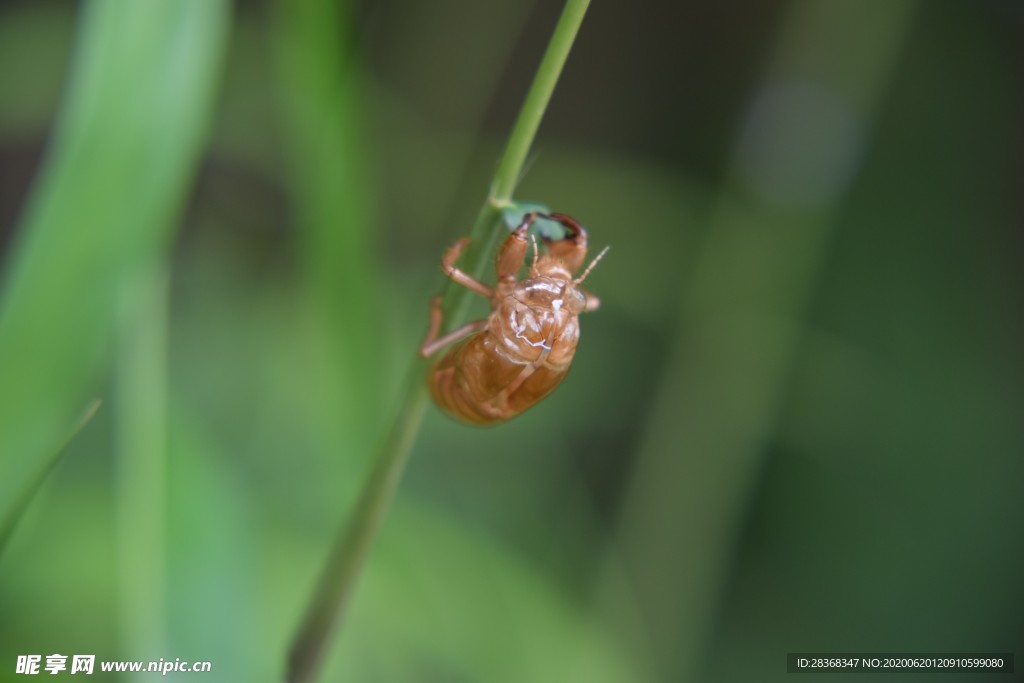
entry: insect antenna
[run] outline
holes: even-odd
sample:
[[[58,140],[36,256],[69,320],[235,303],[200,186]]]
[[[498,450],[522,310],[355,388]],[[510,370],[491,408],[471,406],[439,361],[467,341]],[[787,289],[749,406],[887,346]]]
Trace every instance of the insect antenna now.
[[[538,253],[538,247],[537,240],[535,235],[530,234],[533,253],[533,260],[531,266],[531,272],[535,272],[539,256]]]
[[[609,249],[609,246],[606,246],[590,263],[581,275],[573,281],[574,286],[582,283],[592,270],[606,253]]]

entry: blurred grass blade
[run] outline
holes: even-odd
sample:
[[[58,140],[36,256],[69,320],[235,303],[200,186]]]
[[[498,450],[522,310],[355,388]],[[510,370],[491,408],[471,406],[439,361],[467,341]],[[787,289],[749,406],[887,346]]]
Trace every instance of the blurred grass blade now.
[[[326,441],[345,446],[349,452],[365,452],[381,424],[379,367],[380,349],[376,302],[380,289],[374,278],[371,238],[373,231],[368,153],[363,149],[366,136],[361,115],[363,98],[358,66],[350,48],[350,26],[345,3],[334,0],[289,0],[276,3],[278,89],[282,92],[288,168],[287,176],[298,236],[300,271],[304,275],[314,320],[325,321],[327,346],[317,360],[334,380],[323,387],[332,394],[311,402],[310,409],[324,412],[318,422],[331,430]]]
[[[668,680],[700,680],[700,668],[737,539],[745,505],[762,462],[802,334],[801,323],[837,212],[856,174],[860,155],[916,7],[914,0],[885,3],[803,0],[793,3],[778,41],[773,65],[755,96],[733,157],[733,185],[718,194],[691,285],[682,300],[676,347],[666,368],[661,391],[638,456],[637,468],[624,503],[618,541],[649,631],[647,637]],[[830,45],[830,60],[821,60],[820,45]],[[628,614],[629,606],[619,605],[620,614]]]
[[[70,432],[51,457],[46,460],[34,481],[23,489],[20,497],[8,509],[6,515],[0,519],[0,556],[13,533],[18,521],[42,484],[48,474],[75,436],[92,420],[102,403],[101,399],[94,399],[87,406],[72,428]]]
[[[168,420],[167,415],[167,344],[169,303],[167,266],[143,264],[126,281],[118,301],[116,341],[117,357],[114,369],[115,483],[114,489],[118,582],[119,639],[124,651],[140,657],[159,658],[165,651],[165,587]]]
[[[5,267],[0,315],[0,519],[36,479],[65,434],[110,349],[116,294],[128,269],[164,250],[199,158],[227,32],[228,6],[227,0],[97,0],[83,5],[73,67],[53,140]]]

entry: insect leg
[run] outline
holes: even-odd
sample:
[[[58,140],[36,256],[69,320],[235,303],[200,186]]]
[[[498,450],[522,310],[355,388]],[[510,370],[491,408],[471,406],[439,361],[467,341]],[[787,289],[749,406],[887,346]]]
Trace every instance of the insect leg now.
[[[496,261],[496,269],[499,283],[513,283],[517,278],[517,274],[524,262],[529,246],[527,238],[528,227],[535,221],[536,214],[530,213],[525,216],[522,222],[504,241],[497,254]]]
[[[469,238],[462,238],[450,247],[446,252],[442,260],[442,271],[452,280],[476,293],[489,299],[493,297],[494,293],[493,289],[454,266],[464,248],[469,242]]]
[[[518,376],[493,399],[492,405],[496,407],[498,412],[502,413],[508,410],[509,399],[512,394],[519,389],[526,380],[536,372],[538,365],[525,365]]]
[[[441,306],[442,296],[434,297],[431,308],[431,316],[429,330],[419,350],[420,356],[425,358],[431,356],[438,350],[448,344],[485,329],[487,325],[487,320],[473,321],[439,338],[438,337],[442,322],[442,313]]]

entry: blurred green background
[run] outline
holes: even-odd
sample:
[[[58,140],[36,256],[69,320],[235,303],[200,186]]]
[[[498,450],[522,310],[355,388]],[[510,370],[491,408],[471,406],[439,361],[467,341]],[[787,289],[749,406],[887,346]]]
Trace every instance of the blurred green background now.
[[[582,321],[583,339],[569,378],[551,398],[509,424],[487,429],[462,427],[431,408],[322,680],[458,682],[784,681],[787,652],[1005,652],[1024,642],[1022,284],[1024,196],[1024,8],[1014,0],[807,0],[787,2],[593,3],[552,103],[517,196],[577,216],[609,254],[587,281],[604,305]],[[95,654],[99,660],[211,660],[210,681],[274,681],[325,556],[397,406],[401,382],[424,332],[442,249],[468,231],[560,8],[558,3],[384,0],[375,2],[170,0],[4,1],[0,8],[0,527],[20,517],[0,556],[0,680],[11,680],[18,654]],[[80,415],[96,397],[104,403],[34,488]]]

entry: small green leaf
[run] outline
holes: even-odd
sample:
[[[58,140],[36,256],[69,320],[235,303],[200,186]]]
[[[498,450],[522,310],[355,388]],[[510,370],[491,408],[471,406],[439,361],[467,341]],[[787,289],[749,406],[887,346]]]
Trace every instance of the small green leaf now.
[[[547,217],[539,216],[534,223],[533,227],[537,234],[543,239],[547,241],[556,241],[565,239],[569,236],[566,226],[555,220]]]
[[[551,211],[549,207],[539,202],[521,202],[513,201],[504,205],[501,209],[502,218],[507,228],[511,231],[521,225],[526,215],[530,213],[547,214]],[[535,220],[530,229],[532,233],[547,241],[555,241],[564,239],[568,236],[566,227],[561,223],[544,215],[539,215]]]
[[[513,201],[506,204],[501,207],[501,214],[505,224],[510,232],[520,225],[527,214],[532,213],[547,213],[551,211],[547,206],[538,202],[519,202]]]

